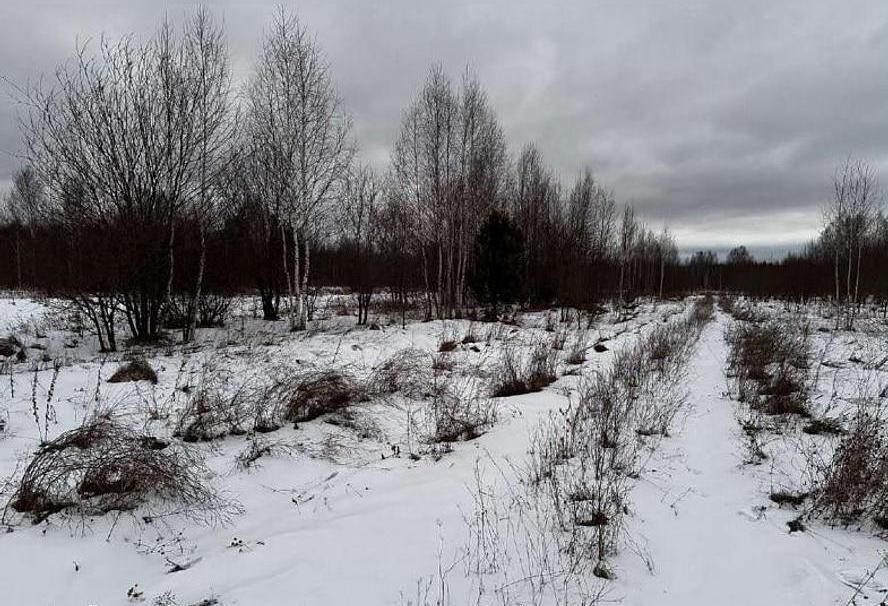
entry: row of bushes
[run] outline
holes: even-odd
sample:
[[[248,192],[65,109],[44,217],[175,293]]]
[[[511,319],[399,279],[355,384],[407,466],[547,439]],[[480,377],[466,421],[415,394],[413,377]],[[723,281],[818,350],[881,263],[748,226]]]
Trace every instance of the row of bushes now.
[[[417,435],[422,442],[436,444],[475,439],[495,423],[497,414],[496,398],[538,390],[556,380],[557,353],[565,344],[540,340],[525,354],[523,348],[507,345],[500,360],[485,381],[449,372],[454,366],[440,361],[453,347],[444,347],[437,356],[415,349],[402,350],[372,369],[368,376],[359,378],[345,369],[299,369],[283,367],[243,376],[212,362],[196,370],[196,380],[182,381],[185,371],[184,362],[168,400],[159,403],[155,389],[145,399],[149,419],[172,420],[172,435],[180,441],[164,441],[126,428],[106,413],[86,420],[82,426],[42,445],[25,471],[10,507],[39,521],[56,512],[71,508],[87,512],[130,509],[155,497],[162,501],[179,502],[195,508],[199,501],[210,502],[212,492],[198,481],[199,459],[181,443],[205,442],[231,435],[264,434],[278,430],[286,423],[301,423],[326,415],[332,423],[336,414],[348,416],[348,408],[371,399],[396,397],[427,402]],[[108,382],[144,381],[156,385],[159,377],[145,359],[135,359],[121,365]],[[460,342],[471,347],[478,339],[469,332]],[[586,341],[579,336],[574,351]],[[488,341],[501,335],[489,334]]]
[[[531,485],[540,497],[550,504],[557,523],[557,531],[566,542],[565,549],[573,558],[596,562],[594,574],[604,577],[611,576],[604,562],[617,548],[622,526],[622,518],[628,507],[628,494],[633,478],[637,477],[641,450],[660,437],[667,436],[672,423],[685,401],[683,390],[686,366],[703,327],[713,316],[713,301],[708,298],[697,300],[687,315],[658,326],[631,346],[615,353],[612,366],[581,382],[578,398],[563,415],[546,426],[535,441],[532,459]]]
[[[888,529],[888,406],[880,395],[864,394],[857,398],[852,412],[846,419],[813,415],[811,394],[814,387],[810,370],[810,331],[806,322],[794,318],[780,320],[768,317],[751,306],[729,301],[725,307],[733,314],[735,321],[726,334],[730,346],[727,368],[728,375],[735,381],[738,401],[748,404],[751,415],[779,415],[786,420],[797,414],[808,419],[802,427],[803,432],[811,436],[805,449],[805,456],[810,489],[797,493],[778,491],[770,497],[779,504],[806,505],[804,515],[813,515],[844,523],[870,520],[883,529]],[[764,430],[765,424],[752,419],[743,424],[751,443],[759,443],[758,433]],[[757,446],[753,446],[758,451],[752,460],[762,460],[768,456]],[[784,423],[777,430],[785,435],[789,427]]]
[[[183,385],[177,377],[175,390],[166,403],[157,402],[156,395],[146,400],[148,416],[156,420],[172,418],[173,440],[162,439],[130,429],[107,411],[92,416],[77,428],[44,442],[26,467],[5,510],[28,514],[36,524],[55,513],[69,509],[87,515],[114,510],[129,510],[143,504],[154,502],[181,506],[187,512],[205,512],[213,521],[223,504],[204,481],[205,471],[197,453],[184,443],[211,441],[228,435],[263,434],[277,430],[287,423],[301,423],[326,415],[347,414],[346,409],[372,398],[397,395],[408,399],[429,401],[421,439],[433,443],[472,439],[482,433],[496,421],[496,405],[481,387],[434,371],[432,355],[414,350],[403,350],[376,367],[367,378],[359,378],[344,369],[311,369],[295,371],[289,366],[243,377],[226,368],[209,363],[197,371],[196,385]],[[121,365],[108,382],[141,381],[157,384],[157,375],[145,360],[139,359]]]

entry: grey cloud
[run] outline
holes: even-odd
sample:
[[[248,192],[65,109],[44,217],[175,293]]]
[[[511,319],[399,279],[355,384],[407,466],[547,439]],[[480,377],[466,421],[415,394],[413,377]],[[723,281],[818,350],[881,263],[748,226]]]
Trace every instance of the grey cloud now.
[[[809,2],[777,1],[690,3],[587,1],[538,2],[396,1],[383,2],[314,0],[290,7],[316,34],[331,63],[365,158],[384,166],[404,108],[415,95],[432,63],[442,62],[455,80],[469,64],[485,85],[515,153],[525,142],[536,142],[560,178],[567,184],[586,165],[623,200],[635,203],[646,221],[686,227],[685,236],[701,243],[713,238],[787,243],[787,235],[802,239],[814,231],[834,167],[850,154],[869,160],[883,174],[888,162],[888,6],[882,0]],[[36,2],[6,7],[0,25],[0,71],[16,81],[50,70],[68,56],[76,40],[100,34],[150,33],[165,13],[175,20],[197,4],[84,0],[76,3]],[[236,79],[247,78],[264,27],[273,16],[274,3],[221,0],[211,7],[225,21]],[[0,188],[18,164],[19,141],[12,102],[0,95]]]

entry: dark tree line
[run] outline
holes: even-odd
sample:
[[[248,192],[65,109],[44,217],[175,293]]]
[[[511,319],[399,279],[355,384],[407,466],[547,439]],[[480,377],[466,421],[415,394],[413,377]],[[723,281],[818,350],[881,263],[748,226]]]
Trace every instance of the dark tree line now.
[[[301,23],[281,11],[267,30],[251,76],[241,91],[232,90],[223,31],[206,11],[200,11],[178,29],[166,22],[148,41],[103,42],[94,52],[83,46],[55,74],[51,85],[26,86],[17,91],[26,112],[21,121],[26,160],[4,202],[0,234],[0,286],[36,290],[68,299],[94,327],[103,349],[115,350],[122,327],[133,339],[153,341],[166,329],[181,329],[183,341],[192,339],[197,326],[218,323],[223,306],[218,297],[247,292],[259,293],[265,320],[287,319],[292,330],[303,329],[311,313],[310,290],[325,285],[349,287],[357,300],[358,324],[368,324],[372,301],[402,315],[418,306],[427,319],[459,317],[486,305],[494,314],[504,304],[593,309],[610,300],[622,304],[640,296],[665,297],[703,289],[730,289],[756,296],[831,297],[844,310],[846,325],[853,321],[853,309],[868,296],[885,296],[886,221],[878,209],[874,173],[864,165],[848,163],[836,176],[835,196],[823,234],[805,253],[778,263],[758,263],[739,248],[723,264],[711,253],[701,252],[682,262],[671,234],[650,230],[586,169],[568,187],[560,183],[532,143],[511,157],[501,126],[480,82],[468,71],[455,84],[442,68],[433,66],[423,87],[406,107],[387,171],[358,164],[349,116],[340,100],[324,53]]]

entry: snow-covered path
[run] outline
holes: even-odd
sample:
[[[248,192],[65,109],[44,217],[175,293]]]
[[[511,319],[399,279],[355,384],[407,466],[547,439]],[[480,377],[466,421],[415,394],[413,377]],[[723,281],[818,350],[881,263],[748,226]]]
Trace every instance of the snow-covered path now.
[[[674,437],[664,440],[648,465],[632,495],[633,515],[628,525],[635,548],[625,548],[619,560],[621,569],[620,594],[625,597],[623,604],[669,606],[708,605],[808,605],[845,604],[853,591],[844,583],[875,563],[879,541],[867,536],[819,527],[790,535],[786,523],[796,515],[792,510],[780,510],[769,503],[768,466],[756,468],[742,467],[740,428],[734,414],[736,404],[723,394],[726,390],[723,367],[728,348],[723,337],[726,320],[721,316],[704,331],[689,369],[689,413],[683,428],[677,428]]]

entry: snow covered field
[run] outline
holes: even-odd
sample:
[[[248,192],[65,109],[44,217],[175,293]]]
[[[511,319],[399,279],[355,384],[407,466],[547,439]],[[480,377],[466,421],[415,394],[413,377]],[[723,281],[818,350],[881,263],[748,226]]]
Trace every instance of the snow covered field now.
[[[528,502],[519,494],[540,424],[571,406],[582,381],[609,367],[616,353],[687,309],[687,302],[641,305],[628,315],[604,314],[586,331],[538,313],[526,313],[515,326],[457,321],[382,325],[379,330],[353,329],[353,318],[331,316],[304,333],[289,334],[283,327],[245,317],[232,319],[226,328],[206,330],[187,352],[172,344],[142,351],[159,380],[108,384],[107,380],[125,360],[123,355],[99,357],[89,337],[70,334],[44,316],[45,306],[35,301],[0,299],[0,337],[14,330],[28,352],[29,361],[9,365],[0,383],[0,473],[4,503],[40,444],[78,426],[98,410],[113,410],[114,418],[143,433],[201,454],[203,479],[222,497],[212,515],[184,515],[148,504],[131,511],[56,513],[35,524],[18,512],[6,509],[7,533],[0,535],[0,583],[4,605],[217,604],[455,604],[577,603],[577,595],[556,590],[562,579],[538,567],[545,557],[558,559],[545,537],[547,511],[518,512]],[[613,580],[585,579],[590,590],[604,601],[636,605],[749,604],[795,605],[885,603],[888,569],[874,570],[887,549],[876,528],[833,527],[823,520],[807,521],[805,531],[790,533],[787,525],[799,512],[769,500],[776,488],[804,489],[805,476],[799,431],[769,432],[766,463],[744,464],[747,446],[739,418],[743,415],[725,376],[727,315],[721,313],[704,328],[688,365],[687,402],[670,434],[648,452],[641,472],[634,480]],[[407,360],[420,395],[407,397],[408,388],[369,391],[344,409],[267,432],[225,431],[218,439],[183,442],[182,414],[206,386],[230,393],[274,378],[335,369],[371,386],[391,359]],[[819,409],[838,416],[866,381],[877,390],[888,383],[888,363],[877,366],[885,347],[886,325],[874,320],[853,333],[818,332],[816,318],[811,342],[818,372],[811,399]],[[538,392],[487,399],[505,355],[528,358],[537,346],[554,342],[558,380]],[[442,382],[465,399],[493,406],[474,440],[433,441],[436,421],[427,391]],[[572,364],[567,360],[578,339],[588,347],[585,363]]]

